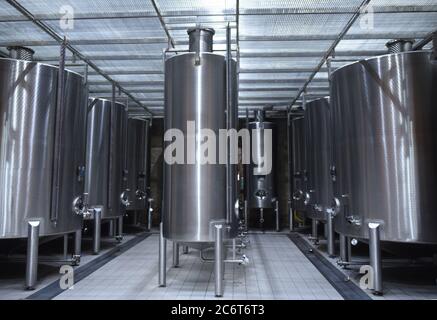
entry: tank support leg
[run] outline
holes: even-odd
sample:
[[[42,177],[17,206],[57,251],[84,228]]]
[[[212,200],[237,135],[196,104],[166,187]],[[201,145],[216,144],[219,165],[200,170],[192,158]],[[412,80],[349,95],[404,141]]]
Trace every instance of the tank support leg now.
[[[378,295],[383,295],[382,280],[382,262],[381,258],[380,237],[380,224],[376,223],[368,223],[369,231],[369,241],[370,263],[372,268],[373,276],[373,294]]]
[[[163,235],[163,223],[160,223],[160,227],[159,248],[159,286],[161,287],[165,287],[166,285],[166,251],[167,247],[166,240]]]
[[[245,231],[247,232],[249,227],[248,220],[248,202],[246,199],[244,202],[244,217],[245,227]]]
[[[95,208],[94,211],[94,219],[93,248],[93,254],[95,255],[99,254],[100,250],[101,238],[101,220],[102,212],[101,208]]]
[[[275,209],[276,225],[276,232],[279,232],[280,231],[279,220],[279,202],[277,199],[275,202]]]
[[[311,241],[312,239],[314,243],[318,243],[318,221],[316,219],[312,219],[312,228]]]
[[[260,208],[260,222],[259,220],[261,230],[264,232],[264,209],[262,208]]]
[[[135,209],[132,213],[132,224],[133,226],[137,226],[138,224],[138,211],[136,210]]]
[[[291,203],[291,201],[289,201],[288,204],[289,223],[289,231],[292,232],[294,231],[294,220],[293,209]]]
[[[327,248],[328,254],[330,257],[334,257],[335,255],[335,235],[333,225],[333,217],[331,213],[327,213],[326,217],[327,235]]]
[[[189,247],[187,246],[183,246],[183,254],[188,254],[189,252]]]
[[[148,210],[147,214],[148,220],[148,230],[150,233],[152,226],[152,206],[150,201],[148,201]]]
[[[224,254],[223,231],[223,225],[215,225],[215,254],[214,265],[215,287],[215,297],[222,297],[224,290],[223,286],[224,272]]]
[[[117,232],[116,239],[119,243],[120,242],[123,240],[123,215],[117,218]]]
[[[78,258],[81,256],[81,252],[82,234],[82,230],[77,230],[74,234],[74,255],[77,259]]]
[[[111,238],[115,237],[115,227],[114,220],[112,219],[110,220],[109,221],[109,237],[111,237]]]
[[[68,245],[69,235],[67,234],[66,233],[63,237],[63,255],[65,260],[67,260],[68,256]]]
[[[26,281],[25,286],[27,290],[34,290],[37,278],[38,262],[39,237],[40,227],[40,221],[28,221],[28,236],[27,245],[26,268]]]
[[[350,252],[349,247],[350,249],[350,243],[349,238],[342,234],[339,235],[340,243],[340,262],[350,262]]]
[[[179,243],[175,242],[173,242],[173,267],[175,268],[179,267],[179,252],[180,247]]]

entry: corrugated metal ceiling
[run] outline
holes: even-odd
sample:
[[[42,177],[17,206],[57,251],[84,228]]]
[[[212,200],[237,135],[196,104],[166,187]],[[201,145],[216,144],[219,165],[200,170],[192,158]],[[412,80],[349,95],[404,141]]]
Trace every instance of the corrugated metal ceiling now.
[[[257,107],[270,103],[279,106],[286,106],[291,103],[317,67],[326,53],[363,1],[359,0],[152,0],[49,0],[18,0],[19,4],[62,36],[66,36],[72,45],[133,95],[158,116],[162,114],[163,102],[163,71],[162,52],[168,45],[167,30],[178,51],[187,49],[186,29],[199,24],[216,28],[214,49],[225,50],[225,28],[229,22],[232,28],[233,49],[240,48],[240,108]],[[392,38],[405,37],[420,40],[430,32],[437,29],[437,0],[371,0],[369,9],[373,16],[361,15],[338,44],[336,50],[336,58],[357,59],[385,52],[385,43]],[[49,63],[57,63],[60,45],[6,2],[0,1],[0,50],[6,53],[6,46],[16,44],[29,46],[36,51],[36,58]],[[313,97],[326,95],[329,87],[327,67],[325,63],[306,90]],[[105,78],[91,70],[89,74],[90,88],[93,95],[106,96],[111,95],[111,86]],[[61,26],[59,20],[70,7],[74,10],[74,28],[65,30]],[[135,113],[143,111],[133,103],[130,110]],[[343,61],[331,64],[335,68],[349,62]],[[83,67],[70,67],[79,72],[83,72]]]

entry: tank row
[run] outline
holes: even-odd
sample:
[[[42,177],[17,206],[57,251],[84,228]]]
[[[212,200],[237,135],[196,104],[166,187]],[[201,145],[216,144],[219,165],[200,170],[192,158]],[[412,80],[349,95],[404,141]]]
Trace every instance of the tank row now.
[[[11,59],[0,58],[0,116],[2,124],[0,131],[0,187],[2,191],[0,195],[0,239],[27,239],[26,270],[26,289],[34,289],[37,277],[39,239],[50,239],[73,233],[75,246],[72,258],[65,262],[76,264],[80,263],[82,233],[88,223],[93,225],[93,250],[95,254],[99,253],[100,247],[101,225],[108,220],[114,226],[118,224],[117,239],[121,241],[123,216],[128,212],[149,211],[150,194],[148,186],[148,140],[149,120],[127,119],[127,105],[118,102],[95,98],[89,98],[84,79],[81,75],[65,69],[32,61],[32,51],[24,48],[11,48]],[[127,143],[128,135],[136,137]]]
[[[428,51],[403,51],[410,47],[398,46],[397,52],[352,63],[334,71],[330,77],[331,87],[330,97],[307,102],[301,110],[293,111],[289,116],[290,156],[290,169],[293,174],[290,183],[291,218],[295,220],[303,215],[312,220],[312,240],[317,241],[318,235],[317,222],[325,223],[328,254],[335,256],[335,238],[334,231],[340,235],[340,265],[347,267],[352,264],[349,246],[359,240],[369,244],[370,265],[372,269],[372,288],[375,294],[383,294],[381,248],[392,246],[437,244],[437,216],[433,207],[433,200],[437,187],[437,172],[434,167],[437,159],[436,108],[437,94],[436,89],[437,65]]]

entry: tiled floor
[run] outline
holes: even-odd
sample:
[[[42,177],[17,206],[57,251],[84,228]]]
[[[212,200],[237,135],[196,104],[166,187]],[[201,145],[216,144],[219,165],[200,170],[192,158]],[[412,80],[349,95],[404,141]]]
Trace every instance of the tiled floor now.
[[[167,288],[158,288],[158,235],[152,235],[75,285],[74,289],[62,293],[55,299],[210,299],[214,299],[214,287],[213,264],[201,261],[198,256],[198,252],[193,250],[187,255],[180,255],[180,268],[171,268],[171,243],[168,244],[168,261]],[[285,235],[256,234],[250,236],[250,244],[245,253],[251,261],[248,265],[226,264],[225,275],[225,299],[343,299],[336,291],[299,250]]]
[[[15,263],[5,262],[0,265],[0,300],[16,300],[25,299],[37,291],[28,291],[24,290],[25,272],[25,263],[23,262]],[[60,275],[59,273],[60,263],[40,263],[38,267],[38,280],[36,290],[38,290],[59,279]],[[114,239],[104,238],[103,237],[101,247],[101,254],[104,254],[119,244]],[[81,267],[92,261],[99,256],[95,255],[92,255],[90,251],[85,249],[84,247],[81,258]],[[132,239],[135,235],[124,235],[123,243]],[[51,255],[50,258],[62,258],[62,256]],[[88,248],[92,244],[90,239],[89,243]]]

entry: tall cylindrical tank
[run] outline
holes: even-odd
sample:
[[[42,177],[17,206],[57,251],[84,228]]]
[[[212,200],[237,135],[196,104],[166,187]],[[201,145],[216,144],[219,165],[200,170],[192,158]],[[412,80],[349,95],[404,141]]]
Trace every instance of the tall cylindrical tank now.
[[[28,235],[28,220],[40,220],[39,236],[54,235],[73,232],[81,229],[82,216],[75,212],[75,205],[82,203],[84,191],[83,170],[85,163],[85,138],[86,112],[85,95],[82,77],[74,72],[64,71],[64,88],[63,104],[57,105],[57,88],[59,69],[49,65],[28,61],[9,59],[0,59],[0,139],[0,238],[22,238]]]
[[[326,219],[327,210],[331,208],[333,199],[331,170],[332,164],[332,136],[329,98],[322,98],[306,103],[305,109],[305,142],[307,153],[306,167],[307,177],[306,195],[307,207],[307,217],[313,219],[325,221]]]
[[[273,137],[274,123],[265,121],[265,113],[260,109],[256,114],[256,118],[254,122],[249,122],[249,129],[251,133],[251,139],[252,149],[255,148],[258,152],[252,155],[252,161],[250,162],[249,171],[249,204],[250,208],[273,208],[275,196],[274,181],[274,174],[273,167],[269,174],[263,175],[255,175],[254,171],[258,165],[263,163],[266,156],[264,145],[265,139],[264,134],[265,130],[271,130],[272,135]],[[272,152],[271,164],[273,165],[274,161]],[[253,158],[255,155],[257,159]]]
[[[437,191],[437,107],[437,63],[430,61],[430,54],[425,52],[408,52],[381,56],[357,62],[339,69],[333,73],[331,99],[334,136],[333,141],[336,179],[334,190],[337,214],[335,224],[337,232],[359,238],[369,238],[368,222],[381,223],[381,240],[399,242],[422,243],[437,243],[437,214],[435,208],[435,195]]]
[[[291,186],[292,200],[292,209],[298,211],[304,212],[306,209],[305,201],[306,183],[307,178],[306,175],[306,163],[305,140],[305,133],[304,131],[305,127],[303,111],[290,116],[290,124],[289,128],[291,137],[290,141],[291,145],[291,158],[290,169],[291,175],[290,179],[292,180]]]
[[[230,214],[234,224],[237,218],[227,211],[227,165],[219,163],[219,129],[227,129],[226,102],[227,93],[226,64],[225,56],[212,53],[212,36],[215,32],[211,29],[194,29],[189,31],[190,39],[190,52],[169,58],[165,63],[165,130],[172,129],[181,133],[186,152],[183,163],[164,164],[163,213],[162,217],[164,237],[173,241],[186,242],[212,242],[211,233],[211,223],[215,221],[225,222]],[[216,163],[204,163],[200,161],[203,155],[200,149],[200,130],[206,129],[216,137]],[[232,59],[232,122],[236,125],[237,119],[236,88],[236,63]],[[196,147],[191,154],[188,147],[190,143]],[[166,141],[163,147],[167,148],[172,142]],[[194,130],[189,133],[188,126],[193,126]],[[231,235],[236,231],[231,227]],[[236,181],[235,173],[231,179]]]
[[[127,155],[128,175],[127,186],[130,202],[126,210],[145,210],[147,206],[147,202],[149,182],[149,136],[150,120],[136,119],[128,119],[128,140]]]
[[[102,208],[102,219],[112,219],[120,216],[124,214],[128,198],[126,190],[126,181],[127,175],[125,162],[127,113],[125,105],[117,102],[114,105],[112,101],[98,98],[89,100],[90,106],[88,112],[88,121],[86,163],[86,178],[85,189],[89,196],[89,206],[92,208],[98,207]]]

